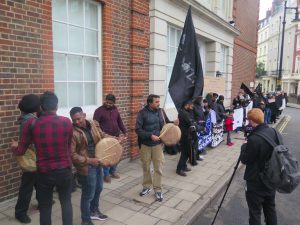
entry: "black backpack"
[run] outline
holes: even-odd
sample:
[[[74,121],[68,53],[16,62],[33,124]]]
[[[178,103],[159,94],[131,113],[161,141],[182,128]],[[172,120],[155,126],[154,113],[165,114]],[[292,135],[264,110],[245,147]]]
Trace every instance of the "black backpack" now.
[[[263,132],[258,132],[254,134],[259,136],[266,141],[274,148],[270,159],[265,163],[264,167],[260,170],[259,174],[264,184],[270,189],[274,189],[280,193],[290,193],[299,185],[300,179],[300,172],[298,168],[298,163],[296,159],[292,156],[288,149],[283,144],[282,138],[278,131],[274,129],[276,133],[278,141],[279,141],[279,145],[275,143],[272,139]]]

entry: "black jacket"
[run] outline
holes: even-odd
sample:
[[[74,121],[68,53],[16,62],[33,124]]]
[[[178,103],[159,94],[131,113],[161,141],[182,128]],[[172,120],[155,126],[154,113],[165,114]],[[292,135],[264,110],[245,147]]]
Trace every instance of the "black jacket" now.
[[[226,114],[226,111],[224,106],[223,103],[218,100],[217,102],[218,112],[219,118],[225,119],[225,116],[222,114]]]
[[[271,128],[266,123],[262,123],[257,126],[251,133],[248,138],[247,144],[241,145],[241,162],[246,165],[246,168],[244,178],[247,184],[247,190],[250,191],[266,190],[268,189],[264,184],[261,179],[259,175],[259,171],[264,167],[265,163],[269,160],[271,156],[274,148],[270,145],[263,139],[255,134],[256,132],[261,131],[268,135],[269,137],[277,143],[279,143],[277,139],[275,131]]]
[[[191,114],[184,108],[180,110],[178,115],[179,123],[179,127],[181,131],[182,135],[183,136],[187,136],[188,134],[189,129],[190,125],[190,122],[192,118]]]
[[[204,113],[202,105],[197,103],[197,102],[194,103],[194,107],[193,110],[189,113],[191,113],[193,119],[197,121],[204,121],[205,119]]]
[[[259,97],[257,98],[253,98],[253,108],[260,108],[261,102],[260,104],[261,101]]]
[[[155,146],[161,143],[159,141],[156,142],[152,141],[151,136],[154,135],[159,136],[159,134],[161,130],[164,125],[164,122],[162,114],[160,109],[153,111],[147,106],[145,106],[138,114],[136,121],[136,123],[135,130],[138,135],[138,143],[140,148],[142,143],[143,144],[149,146]],[[166,124],[167,123],[172,123],[168,118],[166,114],[162,108]]]

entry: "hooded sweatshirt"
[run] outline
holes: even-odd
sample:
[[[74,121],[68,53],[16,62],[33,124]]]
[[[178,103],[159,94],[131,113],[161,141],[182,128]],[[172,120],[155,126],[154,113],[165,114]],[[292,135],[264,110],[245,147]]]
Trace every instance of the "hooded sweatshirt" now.
[[[19,138],[20,141],[23,133],[23,130],[28,121],[33,118],[37,118],[34,114],[30,113],[26,113],[21,111],[21,114],[17,121],[17,124],[20,125]]]
[[[21,114],[17,121],[17,124],[20,125],[19,138],[20,141],[21,139],[23,134],[23,130],[28,121],[33,118],[37,118],[34,114],[30,113],[26,113],[21,111]],[[30,145],[30,147],[29,148],[35,152],[36,151],[34,145]],[[23,172],[30,172],[26,170],[22,168],[21,168]]]

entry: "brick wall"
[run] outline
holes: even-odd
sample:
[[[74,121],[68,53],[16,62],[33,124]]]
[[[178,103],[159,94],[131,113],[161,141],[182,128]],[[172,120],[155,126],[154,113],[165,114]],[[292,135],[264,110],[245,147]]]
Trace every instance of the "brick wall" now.
[[[30,1],[20,0],[0,0],[0,32],[1,36],[0,65],[0,142],[0,202],[16,196],[20,183],[19,179],[21,170],[9,149],[12,139],[18,140],[18,127],[16,123],[17,118],[20,114],[17,105],[23,95],[31,93],[40,94],[48,90],[53,90],[54,87],[52,42],[51,1],[43,0]]]
[[[232,90],[232,100],[237,95],[240,90],[241,83],[243,83],[250,88],[250,82],[255,82],[256,68],[257,46],[258,31],[259,7],[259,0],[255,0],[251,1],[247,0],[234,0],[233,9],[233,19],[235,22],[235,26],[243,32],[240,36],[236,37],[234,41],[233,60],[233,67]],[[255,88],[252,88],[254,92]]]
[[[300,23],[297,23],[296,25],[294,46],[294,51],[293,66],[292,73],[296,73],[296,72],[300,73],[300,71],[296,71],[295,69],[297,61],[296,62],[297,56],[300,56],[300,50],[297,50],[298,35],[300,34],[300,28],[298,24]],[[299,8],[300,4],[300,0],[297,0],[297,5]]]
[[[1,37],[0,62],[0,181],[0,202],[13,198],[17,195],[20,182],[21,169],[10,152],[11,139],[18,140],[18,128],[16,121],[21,112],[16,107],[23,95],[31,93],[41,94],[48,90],[53,91],[54,87],[52,28],[51,0],[0,0],[0,33]],[[141,108],[141,103],[145,103],[149,90],[148,85],[150,24],[149,17],[149,0],[95,0],[102,3],[102,32],[103,64],[103,97],[110,93],[116,94],[117,104],[124,123],[130,135],[129,140],[124,145],[124,158],[135,159],[139,157],[137,142],[137,137],[134,131],[135,120],[138,112]]]

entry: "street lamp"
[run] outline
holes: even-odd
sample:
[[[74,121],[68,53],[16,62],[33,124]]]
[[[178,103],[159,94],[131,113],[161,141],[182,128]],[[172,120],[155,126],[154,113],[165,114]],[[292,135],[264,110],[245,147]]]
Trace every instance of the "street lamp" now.
[[[287,1],[285,1],[284,6],[284,15],[282,25],[283,23],[282,38],[281,50],[280,57],[279,74],[278,79],[278,83],[277,90],[280,91],[281,91],[281,89],[282,67],[283,55],[284,39],[285,28],[286,20],[286,9],[292,9],[296,10],[295,17],[295,19],[291,22],[300,22],[298,9],[298,5],[297,7],[286,7]]]

